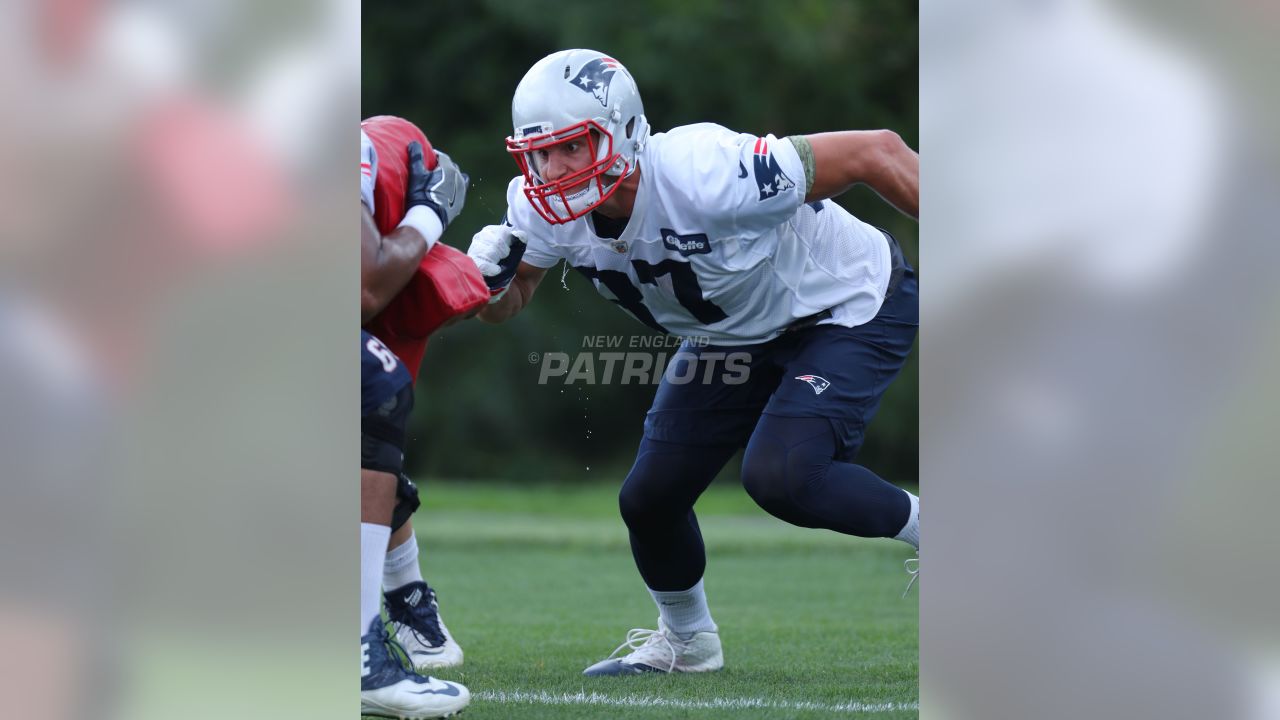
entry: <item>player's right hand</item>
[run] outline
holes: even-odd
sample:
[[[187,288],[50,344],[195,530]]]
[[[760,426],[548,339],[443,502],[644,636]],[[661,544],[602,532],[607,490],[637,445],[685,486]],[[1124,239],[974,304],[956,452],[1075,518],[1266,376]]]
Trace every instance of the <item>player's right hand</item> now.
[[[437,167],[429,173],[425,168],[422,146],[416,141],[408,144],[409,174],[406,190],[406,211],[411,207],[421,205],[431,208],[439,217],[442,226],[446,227],[463,209],[469,176],[461,171],[446,153],[436,149]]]
[[[476,233],[468,250],[468,255],[473,259],[490,290],[492,303],[500,299],[505,293],[515,275],[526,247],[523,233],[507,225],[489,225]]]

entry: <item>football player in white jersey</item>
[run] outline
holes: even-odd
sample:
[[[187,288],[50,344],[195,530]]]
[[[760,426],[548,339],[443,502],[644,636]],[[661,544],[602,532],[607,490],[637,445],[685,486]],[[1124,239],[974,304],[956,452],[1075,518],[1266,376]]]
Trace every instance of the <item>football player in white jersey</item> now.
[[[715,671],[724,666],[721,645],[704,593],[705,554],[693,504],[737,449],[746,446],[741,475],[748,493],[764,510],[792,524],[860,536],[895,538],[919,549],[919,499],[852,461],[884,392],[901,368],[917,336],[918,304],[916,276],[892,236],[857,219],[829,199],[862,182],[911,218],[918,216],[918,156],[891,130],[852,131],[780,138],[739,133],[705,122],[651,135],[634,79],[618,61],[599,52],[580,49],[557,52],[536,63],[519,83],[513,99],[513,133],[506,143],[522,173],[509,184],[505,222],[477,232],[469,251],[494,295],[480,319],[503,322],[528,305],[547,269],[562,259],[592,280],[600,293],[655,330],[691,338],[671,360],[649,411],[637,457],[620,493],[620,511],[630,531],[634,559],[660,613],[657,630],[633,630],[613,657],[586,668],[585,675]],[[735,351],[750,357],[747,377],[710,367]]]

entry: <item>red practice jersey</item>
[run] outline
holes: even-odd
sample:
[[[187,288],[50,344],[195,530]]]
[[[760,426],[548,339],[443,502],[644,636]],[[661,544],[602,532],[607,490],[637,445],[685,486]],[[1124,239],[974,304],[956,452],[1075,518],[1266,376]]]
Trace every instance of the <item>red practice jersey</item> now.
[[[439,241],[426,256],[406,287],[376,316],[364,328],[377,337],[401,359],[416,381],[428,336],[450,318],[476,309],[488,302],[489,294],[482,277],[472,261],[463,253]],[[422,144],[427,170],[435,169],[436,157],[427,138],[412,122],[393,116],[377,116],[361,122],[361,184],[362,204],[371,210],[379,232],[385,235],[393,231],[403,219],[408,169],[407,145],[414,140]]]

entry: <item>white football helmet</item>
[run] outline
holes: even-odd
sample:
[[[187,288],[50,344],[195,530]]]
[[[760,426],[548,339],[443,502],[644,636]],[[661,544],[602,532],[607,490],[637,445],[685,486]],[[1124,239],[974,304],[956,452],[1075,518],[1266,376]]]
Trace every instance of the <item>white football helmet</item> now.
[[[512,103],[513,135],[505,140],[525,179],[524,192],[537,212],[549,223],[558,224],[580,218],[603,203],[617,190],[618,181],[632,174],[650,131],[633,76],[617,61],[595,50],[576,49],[557,52],[540,60],[528,71],[516,89]],[[593,159],[591,164],[550,182],[542,176],[540,161],[546,157],[549,147],[574,142],[586,142]]]

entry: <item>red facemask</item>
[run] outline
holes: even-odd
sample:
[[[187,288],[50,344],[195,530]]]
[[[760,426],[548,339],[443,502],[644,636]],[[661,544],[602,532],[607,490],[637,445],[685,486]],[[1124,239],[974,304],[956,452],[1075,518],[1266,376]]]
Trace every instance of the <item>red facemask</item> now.
[[[592,119],[584,121],[550,132],[506,138],[507,151],[513,156],[523,175],[525,182],[523,191],[533,207],[543,219],[552,224],[562,224],[584,216],[608,200],[619,186],[617,179],[606,185],[605,174],[618,162],[620,154],[614,152],[611,135]],[[553,181],[545,181],[542,172],[543,153],[551,148],[576,141],[586,143],[592,162],[585,167],[568,173]],[[625,164],[619,177],[625,177],[631,168]],[[604,138],[603,154],[596,137]]]

